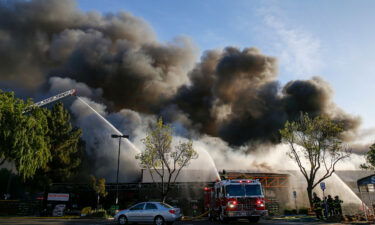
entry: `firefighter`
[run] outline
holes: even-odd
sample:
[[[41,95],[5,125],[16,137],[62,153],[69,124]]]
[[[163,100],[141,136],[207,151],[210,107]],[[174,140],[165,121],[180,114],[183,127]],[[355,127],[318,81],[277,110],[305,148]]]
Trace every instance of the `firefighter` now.
[[[226,170],[223,169],[221,177],[222,180],[227,180],[228,179],[228,175],[226,171]]]
[[[315,192],[313,194],[313,207],[315,212],[318,219],[323,219],[322,214],[322,202],[320,198],[319,198]]]
[[[334,206],[334,211],[336,216],[342,217],[342,209],[341,205],[343,202],[343,201],[339,199],[339,196],[335,196],[335,198],[333,202]]]
[[[328,195],[328,197],[326,201],[328,213],[327,213],[329,217],[330,217],[334,216],[335,212],[333,211],[335,211],[334,204],[334,200],[331,195]]]

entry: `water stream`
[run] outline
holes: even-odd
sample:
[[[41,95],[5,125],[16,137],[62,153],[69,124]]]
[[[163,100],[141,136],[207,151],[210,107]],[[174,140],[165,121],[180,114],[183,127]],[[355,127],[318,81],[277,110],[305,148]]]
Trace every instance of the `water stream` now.
[[[362,204],[363,203],[362,201],[346,183],[335,173],[333,173],[332,176],[332,178],[334,178],[340,183],[339,186],[343,187],[352,197],[358,204]]]
[[[78,96],[77,95],[78,100],[90,109],[96,115],[108,126],[116,133],[119,135],[123,135],[122,133],[100,114],[86,102],[81,98]],[[208,163],[211,164],[212,169],[216,177],[216,179],[220,179],[217,169],[213,160],[211,156],[205,149],[201,149],[202,152],[203,150],[206,155],[205,154],[205,159],[208,160]],[[142,152],[132,143],[127,139],[125,139],[126,143],[137,153],[138,153]]]
[[[81,98],[78,96],[77,95],[78,100],[79,100],[85,105],[93,112],[107,125],[115,132],[119,135],[124,135],[115,127],[107,120],[100,114],[87,103]],[[138,153],[140,153],[140,150],[132,143],[127,139],[125,138],[123,138],[123,140],[125,139],[125,142],[134,150]]]

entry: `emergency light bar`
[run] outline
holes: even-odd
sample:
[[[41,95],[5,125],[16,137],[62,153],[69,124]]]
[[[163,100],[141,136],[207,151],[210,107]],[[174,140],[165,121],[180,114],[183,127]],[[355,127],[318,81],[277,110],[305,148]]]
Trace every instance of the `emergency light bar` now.
[[[259,183],[259,180],[257,179],[255,180],[230,180],[230,183],[245,183],[243,184],[248,183]]]

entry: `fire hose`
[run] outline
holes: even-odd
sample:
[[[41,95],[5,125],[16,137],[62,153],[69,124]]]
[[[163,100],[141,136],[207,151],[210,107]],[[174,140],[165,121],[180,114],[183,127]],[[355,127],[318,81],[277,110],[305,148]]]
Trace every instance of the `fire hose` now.
[[[200,215],[193,217],[185,217],[185,216],[181,219],[184,221],[190,221],[201,218],[208,214],[209,212],[210,211],[206,211],[206,212]]]

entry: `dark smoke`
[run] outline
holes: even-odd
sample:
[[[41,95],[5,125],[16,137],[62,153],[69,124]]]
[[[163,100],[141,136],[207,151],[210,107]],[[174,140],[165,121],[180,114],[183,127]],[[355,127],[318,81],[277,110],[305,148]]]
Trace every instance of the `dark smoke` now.
[[[189,39],[180,37],[170,43],[164,44],[158,43],[152,30],[146,22],[125,12],[102,15],[95,13],[83,13],[77,10],[73,0],[36,0],[32,1],[0,1],[0,74],[2,82],[11,82],[17,85],[38,90],[41,85],[46,82],[49,76],[69,77],[87,84],[93,88],[101,88],[103,92],[103,97],[113,102],[116,109],[129,108],[147,112],[161,104],[175,94],[179,86],[188,82],[187,72],[193,66],[196,50]]]
[[[206,51],[200,61],[196,63],[197,50],[188,38],[181,37],[170,43],[159,43],[152,29],[145,21],[126,12],[102,15],[94,12],[84,13],[76,9],[74,0],[40,0],[18,1],[0,1],[0,88],[4,87],[15,90],[22,88],[37,96],[44,92],[56,93],[60,90],[75,87],[85,96],[105,104],[111,112],[116,112],[125,109],[145,114],[163,116],[167,121],[176,123],[176,128],[181,135],[193,135],[206,134],[221,138],[232,145],[242,145],[252,143],[279,143],[280,139],[278,130],[283,127],[285,121],[297,119],[301,111],[306,112],[313,116],[325,114],[336,120],[344,123],[349,137],[359,125],[358,119],[343,112],[332,102],[332,91],[327,83],[317,77],[307,80],[290,81],[283,88],[277,80],[277,59],[263,54],[256,48],[246,48],[242,50],[230,46],[222,50]],[[121,111],[114,120],[123,123],[121,117],[124,113],[128,115],[131,111]]]
[[[310,80],[301,80],[291,81],[281,88],[276,78],[277,70],[276,59],[264,55],[254,48],[241,50],[229,46],[221,52],[213,51],[206,52],[201,61],[190,74],[192,84],[183,86],[177,95],[175,102],[202,131],[211,135],[220,137],[229,143],[235,145],[240,145],[250,142],[263,142],[280,143],[279,131],[287,120],[295,120],[303,112],[307,112],[310,116],[326,115],[344,124],[346,130],[355,130],[359,125],[359,119],[343,112],[335,106],[331,99],[332,91],[328,84],[320,78],[315,77]]]

